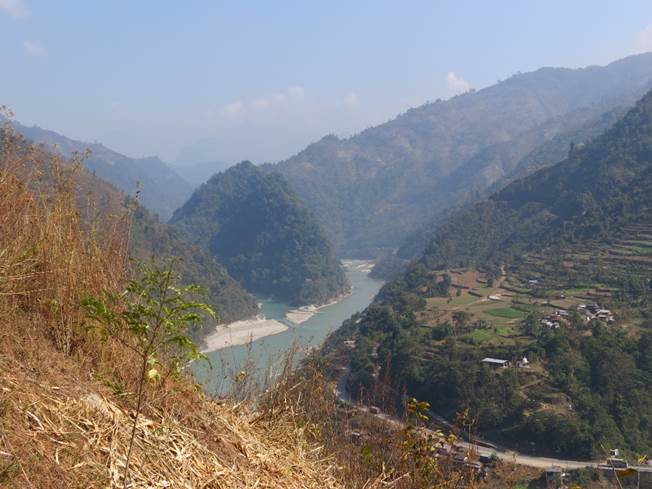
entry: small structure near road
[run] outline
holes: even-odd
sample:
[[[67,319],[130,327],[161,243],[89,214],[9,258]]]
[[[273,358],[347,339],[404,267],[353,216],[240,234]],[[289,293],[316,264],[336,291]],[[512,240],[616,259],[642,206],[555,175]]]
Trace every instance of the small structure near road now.
[[[485,357],[482,361],[482,363],[486,364],[494,368],[507,368],[511,366],[511,362],[507,360],[488,357]]]
[[[550,488],[559,489],[557,488],[565,487],[565,483],[569,481],[569,474],[565,472],[563,468],[559,466],[553,466],[546,469],[544,473],[545,475],[546,486]]]

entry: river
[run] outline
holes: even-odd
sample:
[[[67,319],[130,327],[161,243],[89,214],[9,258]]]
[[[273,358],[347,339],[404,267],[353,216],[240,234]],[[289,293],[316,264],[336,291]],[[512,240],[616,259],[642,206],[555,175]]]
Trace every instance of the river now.
[[[193,369],[195,376],[206,392],[210,394],[226,394],[232,389],[235,376],[242,371],[247,376],[259,384],[263,384],[277,374],[288,352],[296,349],[299,353],[311,347],[319,347],[327,336],[352,315],[365,309],[371,302],[383,283],[369,277],[369,262],[355,260],[347,260],[343,263],[348,280],[352,287],[351,294],[334,304],[322,308],[311,318],[299,325],[295,325],[285,318],[286,313],[294,308],[290,305],[261,299],[263,314],[270,319],[275,319],[290,327],[286,331],[251,342],[246,345],[234,346],[206,353],[212,365],[210,368],[206,362],[194,362]]]

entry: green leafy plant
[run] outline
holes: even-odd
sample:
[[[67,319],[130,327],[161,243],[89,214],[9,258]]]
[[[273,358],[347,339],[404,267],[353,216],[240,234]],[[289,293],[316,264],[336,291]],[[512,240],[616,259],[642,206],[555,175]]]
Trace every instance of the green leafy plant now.
[[[196,360],[208,360],[187,335],[193,328],[197,328],[205,318],[217,319],[215,311],[209,305],[190,299],[203,293],[203,289],[195,284],[181,287],[175,285],[179,277],[174,271],[174,259],[161,269],[152,264],[137,263],[137,278],[129,281],[121,294],[107,293],[104,298],[88,297],[81,302],[87,313],[87,326],[98,331],[106,338],[111,337],[135,353],[140,359],[136,410],[126,459],[124,475],[124,488],[128,483],[129,462],[134,442],[138,419],[143,407],[145,384],[149,382],[164,382],[170,377],[178,377],[189,362]]]

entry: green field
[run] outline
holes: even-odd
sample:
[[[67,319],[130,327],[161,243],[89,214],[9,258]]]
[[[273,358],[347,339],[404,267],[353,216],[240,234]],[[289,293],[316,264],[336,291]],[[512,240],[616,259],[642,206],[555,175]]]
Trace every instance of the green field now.
[[[501,308],[493,309],[485,311],[489,315],[500,318],[513,319],[522,319],[526,317],[526,313],[520,310],[515,309],[510,307]]]
[[[503,326],[496,328],[496,332],[500,335],[504,335],[504,336],[513,334],[515,333],[512,327],[508,326]]]
[[[630,248],[633,252],[639,255],[648,255],[652,254],[652,247],[633,247],[635,248]]]
[[[489,341],[494,335],[492,331],[485,329],[476,329],[471,332],[468,335],[474,342],[479,343],[483,343]]]

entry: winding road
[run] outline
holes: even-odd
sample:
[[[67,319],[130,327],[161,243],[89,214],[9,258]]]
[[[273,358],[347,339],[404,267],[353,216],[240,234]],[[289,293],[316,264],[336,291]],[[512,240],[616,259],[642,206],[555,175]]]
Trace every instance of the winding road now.
[[[456,445],[468,450],[472,450],[480,456],[494,456],[503,461],[534,468],[546,469],[554,466],[569,470],[585,468],[593,468],[605,470],[614,470],[609,465],[596,461],[581,461],[533,456],[520,453],[491,443],[478,438],[473,444],[466,441],[458,441]],[[369,408],[354,402],[347,389],[347,383],[349,372],[348,366],[339,378],[335,388],[335,392],[340,401],[353,406],[357,409],[365,412],[398,427],[405,426],[402,420],[381,412],[375,414],[370,412]],[[431,412],[432,418],[446,427],[450,427],[450,423],[441,417]],[[643,472],[652,472],[652,466],[629,466]],[[424,432],[435,433],[432,429],[423,428]]]

